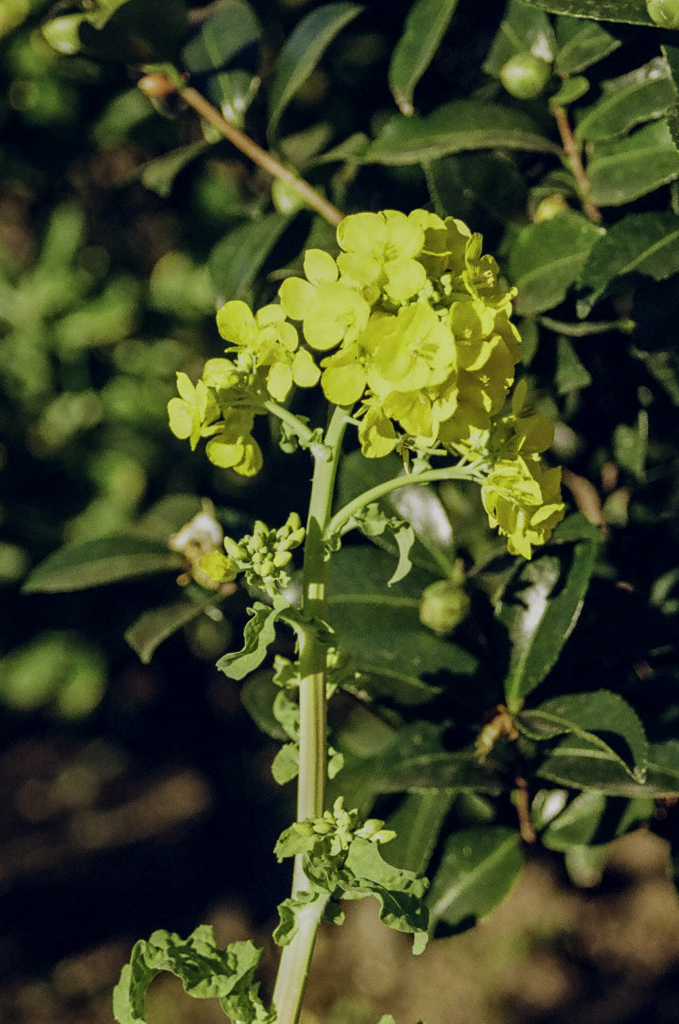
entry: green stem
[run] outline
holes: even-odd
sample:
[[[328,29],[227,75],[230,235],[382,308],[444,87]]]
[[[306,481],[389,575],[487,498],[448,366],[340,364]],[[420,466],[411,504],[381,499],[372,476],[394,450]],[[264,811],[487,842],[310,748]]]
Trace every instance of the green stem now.
[[[327,649],[318,629],[311,628],[300,632],[300,740],[297,821],[321,816],[324,809],[327,753],[326,674]],[[310,446],[315,461],[304,551],[302,612],[307,620],[323,622],[327,619],[327,580],[328,564],[325,556],[324,537],[331,516],[332,500],[344,433],[351,409],[336,406],[323,443]],[[273,997],[278,1024],[297,1024],[300,1012],[317,931],[327,900],[316,900],[304,909],[298,923],[298,929],[290,944],[283,949]],[[296,857],[292,890],[293,896],[307,888],[301,857]]]
[[[286,424],[290,429],[299,439],[304,445],[311,445],[314,438],[314,432],[311,428],[288,409],[273,400],[267,400],[262,403],[264,408],[279,419],[281,422]]]
[[[326,539],[341,532],[342,528],[351,518],[358,511],[389,493],[405,486],[457,479],[480,479],[477,463],[422,471],[415,474],[406,474],[382,483],[364,492],[346,505],[335,514],[328,524],[325,535]]]

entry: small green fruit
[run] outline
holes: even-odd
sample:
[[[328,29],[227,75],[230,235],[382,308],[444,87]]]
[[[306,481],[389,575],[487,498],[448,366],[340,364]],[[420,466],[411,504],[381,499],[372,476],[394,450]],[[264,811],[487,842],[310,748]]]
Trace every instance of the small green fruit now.
[[[560,193],[554,193],[542,199],[538,205],[533,216],[534,223],[537,223],[549,220],[561,213],[570,209],[569,205],[565,197]]]
[[[551,75],[551,64],[529,52],[523,52],[516,55],[508,60],[501,69],[499,76],[504,87],[508,93],[518,99],[534,99],[541,95]]]
[[[671,29],[679,29],[679,0],[646,0],[647,11],[649,16],[654,23],[664,28]]]
[[[470,608],[470,599],[457,581],[448,579],[436,581],[424,589],[421,598],[419,612],[420,621],[439,636],[445,636],[451,633],[466,617]]]

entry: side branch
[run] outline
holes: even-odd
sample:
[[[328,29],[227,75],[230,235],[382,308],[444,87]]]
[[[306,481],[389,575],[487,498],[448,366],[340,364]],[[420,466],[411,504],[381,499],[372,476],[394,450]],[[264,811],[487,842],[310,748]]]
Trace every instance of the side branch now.
[[[564,152],[579,189],[583,208],[588,217],[597,224],[602,222],[602,214],[590,194],[590,184],[583,165],[580,152],[571,128],[565,107],[558,106],[553,109]]]

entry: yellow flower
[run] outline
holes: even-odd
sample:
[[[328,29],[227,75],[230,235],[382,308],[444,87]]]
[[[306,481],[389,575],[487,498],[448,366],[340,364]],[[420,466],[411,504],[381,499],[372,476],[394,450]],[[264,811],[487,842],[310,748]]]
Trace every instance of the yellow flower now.
[[[225,411],[220,432],[211,438],[206,445],[206,453],[209,460],[220,468],[230,468],[240,475],[250,477],[259,472],[263,462],[261,449],[251,433],[255,415],[254,411],[246,408],[230,408]]]
[[[420,253],[424,242],[424,232],[416,220],[398,211],[387,210],[379,213],[361,213],[345,217],[337,228],[337,240],[344,252],[339,255],[337,263],[344,279],[348,279],[366,290],[369,296],[377,295],[380,288],[387,297],[397,303],[406,302],[420,291],[426,284],[426,271],[416,258]]]
[[[500,533],[506,536],[508,549],[511,554],[517,554],[529,559],[532,553],[532,546],[545,543],[556,525],[564,516],[564,505],[561,499],[560,488],[561,468],[548,469],[539,461],[526,461],[518,456],[514,461],[505,459],[497,462],[482,486],[482,499],[491,527],[497,527]]]
[[[285,280],[278,291],[282,309],[291,319],[303,322],[304,336],[311,347],[320,351],[326,351],[341,343],[351,343],[366,326],[370,313],[370,305],[356,288],[338,279],[338,268],[331,256],[319,250],[307,250],[304,261],[304,269],[307,280],[292,277]]]
[[[211,423],[219,417],[219,409],[213,394],[200,379],[195,386],[184,372],[177,372],[177,386],[180,397],[170,399],[168,404],[169,426],[174,435],[181,439],[190,439],[191,449],[195,450],[204,425]]]

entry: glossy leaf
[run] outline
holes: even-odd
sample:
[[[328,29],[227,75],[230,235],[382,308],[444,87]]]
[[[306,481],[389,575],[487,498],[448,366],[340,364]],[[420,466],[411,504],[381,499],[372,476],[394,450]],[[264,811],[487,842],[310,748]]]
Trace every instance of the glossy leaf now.
[[[481,792],[497,795],[507,788],[507,783],[502,775],[500,766],[489,760],[480,763],[476,750],[455,753],[441,752],[421,754],[404,759],[392,765],[382,775],[376,784],[377,792],[422,792],[432,790],[454,790],[468,792]]]
[[[490,151],[460,153],[430,162],[424,168],[428,188],[437,213],[443,217],[451,215],[469,222],[477,222],[481,218],[489,217],[501,224],[524,217],[527,191],[525,180],[515,164],[510,154]]]
[[[387,590],[386,584],[393,571],[393,558],[384,551],[363,545],[343,548],[333,556],[330,569],[329,600],[329,621],[342,637],[342,649],[351,655],[357,668],[372,677],[367,686],[373,696],[387,696],[409,706],[431,700],[437,690],[423,680],[423,676],[443,671],[466,676],[475,672],[476,660],[462,648],[437,637],[420,624],[418,613],[421,591],[434,577],[415,566],[406,579]]]
[[[207,595],[202,601],[195,601],[183,598],[165,605],[147,610],[127,629],[124,635],[126,640],[145,665],[149,663],[157,647],[166,639],[182,627],[200,616],[205,610],[215,603],[215,595]]]
[[[271,138],[275,137],[280,118],[294,95],[314,70],[326,49],[339,32],[363,10],[362,6],[341,0],[339,2],[322,5],[303,17],[288,37],[277,58],[269,91],[268,115],[269,119],[268,133]]]
[[[274,599],[273,607],[256,601],[249,611],[251,617],[244,628],[244,646],[240,651],[227,653],[220,658],[216,667],[230,678],[239,680],[258,668],[266,656],[268,648],[275,638],[275,623],[281,611],[290,606],[285,599],[280,595]]]
[[[554,67],[559,74],[570,76],[578,74],[607,57],[621,45],[621,41],[607,31],[595,21],[587,21],[563,16],[556,19],[555,32],[559,48]]]
[[[523,699],[543,681],[554,665],[580,614],[594,565],[596,546],[595,541],[580,541],[570,550],[564,549],[555,554],[544,554],[523,566],[505,590],[496,614],[508,630],[512,648],[509,667],[504,686],[507,705],[512,713],[520,709]]]
[[[67,546],[52,553],[29,574],[22,587],[25,593],[53,593],[79,590],[163,572],[174,571],[187,567],[183,555],[170,551],[165,545],[133,536],[124,535],[102,538]]]
[[[516,310],[520,315],[545,311],[558,305],[565,297],[569,287],[576,281],[593,247],[605,231],[577,212],[571,210],[558,214],[554,218],[529,225],[520,232],[510,251],[508,265],[508,272],[511,280],[519,289]]]
[[[362,159],[364,163],[377,163],[387,165],[404,165],[435,160],[448,154],[477,149],[515,149],[556,154],[558,150],[554,143],[541,134],[534,122],[521,111],[495,104],[487,104],[472,100],[457,100],[440,106],[424,117],[415,114],[411,118],[398,115],[387,123]]]
[[[619,206],[642,196],[679,177],[679,153],[674,144],[666,121],[662,119],[643,126],[627,137],[617,141],[594,144],[587,167],[593,200],[600,206]]]
[[[455,799],[455,793],[443,791],[430,791],[421,793],[412,793],[407,795],[396,810],[386,821],[386,828],[396,832],[396,837],[387,844],[383,851],[383,858],[394,866],[422,875],[426,872],[431,856],[436,845],[441,827]]]
[[[217,7],[213,15],[204,21],[198,34],[191,39],[182,50],[182,59],[187,70],[192,74],[203,74],[223,68],[250,47],[258,43],[261,32],[256,15],[252,7],[244,0],[226,0]]]
[[[518,880],[524,865],[524,858],[519,832],[499,825],[462,830],[450,836],[445,845],[443,857],[427,895],[430,917],[430,929],[433,935],[457,933],[473,926],[492,912],[507,896]]]
[[[588,18],[600,21],[622,22],[630,24],[655,25],[647,11],[645,0],[527,0],[531,5],[553,13],[571,16],[577,18]]]
[[[639,782],[643,782],[647,766],[648,746],[644,729],[635,711],[620,695],[607,690],[599,690],[589,693],[569,694],[549,700],[537,708],[524,711],[517,716],[517,725],[533,739],[550,739],[564,732],[571,733],[586,738],[588,742],[617,755],[631,771]],[[614,750],[609,742],[604,742],[601,733],[621,738],[625,745],[621,754],[619,740]]]
[[[519,0],[509,0],[501,23],[483,67],[487,74],[498,77],[503,67],[509,59],[519,54],[529,52],[547,62],[552,62],[556,48],[553,30],[549,19],[541,10]]]
[[[406,19],[404,32],[394,48],[389,67],[388,78],[389,86],[398,107],[405,116],[410,116],[414,112],[413,103],[414,88],[428,67],[444,35],[457,6],[458,0],[417,0],[411,7]]]
[[[634,781],[618,757],[611,752],[606,752],[597,745],[577,736],[568,736],[556,746],[538,768],[536,775],[572,789],[597,790],[611,796],[636,797],[670,797],[679,795],[679,743],[673,740],[666,743],[650,745],[645,783],[641,784]]]
[[[565,394],[589,386],[592,382],[592,377],[581,362],[571,342],[565,337],[559,337],[557,345],[557,362],[556,373],[554,378],[558,394]]]
[[[579,284],[590,293],[578,303],[578,313],[585,317],[597,301],[604,295],[609,284],[617,278],[630,273],[646,274],[657,280],[664,280],[679,271],[679,217],[668,211],[649,212],[628,214],[611,227],[606,234],[597,241],[583,267]]]
[[[676,90],[666,62],[663,58],[655,58],[649,63],[618,79],[603,83],[603,96],[598,102],[588,109],[584,117],[577,123],[576,134],[579,139],[591,141],[606,141],[627,133],[638,124],[662,117],[676,98]]]
[[[253,286],[262,267],[286,228],[291,222],[291,216],[273,213],[241,225],[228,233],[215,245],[210,254],[208,264],[212,280],[218,295],[220,305],[234,299],[251,300]]]

